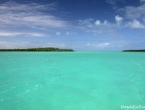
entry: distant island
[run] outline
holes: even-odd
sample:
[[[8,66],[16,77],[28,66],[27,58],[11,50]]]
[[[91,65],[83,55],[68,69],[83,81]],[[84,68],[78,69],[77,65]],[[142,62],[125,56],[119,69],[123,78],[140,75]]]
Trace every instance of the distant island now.
[[[24,52],[22,51],[31,52],[39,51],[44,52],[74,52],[74,50],[72,49],[64,49],[52,47],[46,47],[44,48],[34,48],[20,49],[0,49],[0,52],[5,52],[9,51],[12,52],[17,51]]]
[[[140,49],[142,50],[124,50],[121,52],[145,52],[145,49]]]

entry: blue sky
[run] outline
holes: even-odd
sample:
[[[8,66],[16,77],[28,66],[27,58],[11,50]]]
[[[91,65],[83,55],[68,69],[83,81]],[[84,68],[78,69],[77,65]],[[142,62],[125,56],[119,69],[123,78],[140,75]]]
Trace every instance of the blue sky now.
[[[114,50],[118,51],[126,49],[145,49],[145,0],[30,0],[10,0],[12,1],[6,0],[1,0],[0,3],[0,48],[20,48],[43,47],[50,47],[71,48],[75,50],[82,50],[86,51],[90,50],[97,51],[114,51]]]

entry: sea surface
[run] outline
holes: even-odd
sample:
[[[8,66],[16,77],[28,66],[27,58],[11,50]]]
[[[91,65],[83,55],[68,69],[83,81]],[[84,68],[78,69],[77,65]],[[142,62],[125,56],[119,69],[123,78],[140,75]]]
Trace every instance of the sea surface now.
[[[145,53],[121,52],[0,52],[0,110],[121,110],[128,110],[123,107],[132,106],[145,106]],[[145,107],[140,110],[145,110]],[[134,110],[132,109],[127,109],[129,110]]]

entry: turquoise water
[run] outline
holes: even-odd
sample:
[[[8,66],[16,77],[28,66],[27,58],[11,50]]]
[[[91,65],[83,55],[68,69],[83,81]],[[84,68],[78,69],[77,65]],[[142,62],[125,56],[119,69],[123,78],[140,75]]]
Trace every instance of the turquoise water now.
[[[0,110],[120,110],[122,105],[141,105],[145,106],[145,53],[140,53],[106,52],[72,52],[68,53],[42,52],[0,52]]]

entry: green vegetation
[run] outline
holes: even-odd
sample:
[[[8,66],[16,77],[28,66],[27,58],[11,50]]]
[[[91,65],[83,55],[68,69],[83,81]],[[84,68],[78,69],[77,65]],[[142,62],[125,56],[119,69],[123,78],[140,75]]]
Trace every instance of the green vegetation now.
[[[72,52],[75,50],[71,49],[63,49],[51,47],[47,47],[43,48],[35,48],[21,49],[0,49],[0,51],[4,52],[7,51],[34,51],[32,52],[39,51],[46,52],[50,51],[55,52]]]
[[[143,50],[123,50],[123,52],[145,52],[145,49],[141,49]]]

